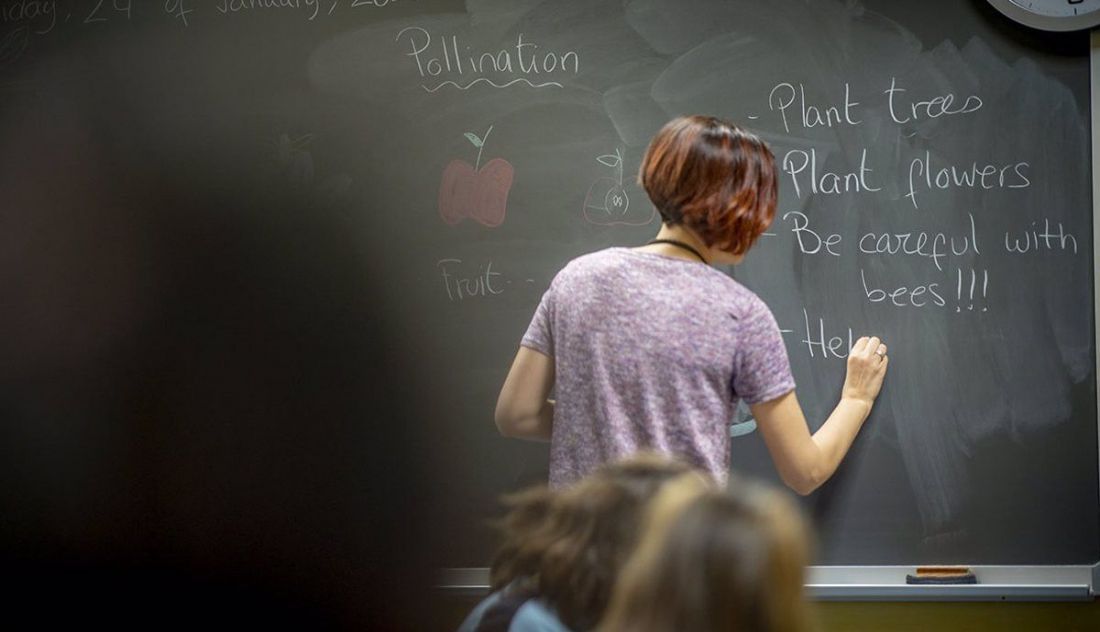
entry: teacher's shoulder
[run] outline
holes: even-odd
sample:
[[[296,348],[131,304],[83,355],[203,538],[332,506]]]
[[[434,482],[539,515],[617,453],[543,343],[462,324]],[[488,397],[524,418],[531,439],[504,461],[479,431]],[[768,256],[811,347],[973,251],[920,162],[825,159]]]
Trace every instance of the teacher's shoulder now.
[[[735,279],[720,270],[711,268],[713,274],[708,277],[714,288],[713,296],[716,300],[721,302],[723,306],[736,320],[764,312],[770,313],[770,309],[764,301],[754,292]]]
[[[623,248],[612,247],[578,256],[567,263],[555,276],[551,284],[556,285],[564,283],[586,280],[599,280],[625,267],[626,263],[622,255]]]

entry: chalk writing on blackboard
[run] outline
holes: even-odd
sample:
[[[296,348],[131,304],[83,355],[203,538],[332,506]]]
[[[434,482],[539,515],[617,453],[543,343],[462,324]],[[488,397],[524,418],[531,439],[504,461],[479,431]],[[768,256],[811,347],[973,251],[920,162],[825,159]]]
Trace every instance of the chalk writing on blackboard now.
[[[399,0],[352,0],[351,5],[352,8],[367,7],[372,7],[381,8],[390,4],[394,4]],[[330,13],[334,10],[338,3],[336,0],[333,0],[333,9],[330,9]]]
[[[798,211],[791,211],[782,216],[783,221],[790,221],[792,225],[791,229],[795,236],[799,248],[802,254],[817,254],[822,252],[834,256],[840,256],[839,246],[843,237],[838,233],[824,234],[809,228],[809,219],[805,214]]]
[[[409,46],[405,56],[414,58],[418,77],[431,80],[420,85],[426,92],[434,92],[447,86],[464,91],[478,85],[503,89],[517,84],[534,88],[563,87],[561,83],[553,79],[566,75],[579,73],[579,55],[574,51],[558,51],[548,50],[533,42],[524,40],[524,33],[518,34],[514,45],[490,50],[477,50],[454,35],[433,38],[429,30],[411,25],[400,30],[395,37],[395,41],[405,40]]]
[[[187,7],[184,0],[165,0],[164,9],[169,16],[180,20],[185,27],[189,25],[187,16],[195,11]]]
[[[817,318],[815,323],[811,327],[811,320],[807,309],[802,310],[806,336],[801,342],[806,345],[810,357],[814,358],[818,353],[827,360],[830,356],[843,359],[847,357],[854,343],[855,339],[851,327],[847,328],[846,337],[828,335],[824,318]]]
[[[29,28],[35,35],[43,35],[52,31],[56,25],[58,20],[57,0],[25,0],[20,2],[3,2],[0,6],[0,24],[6,25],[11,24],[20,25]],[[99,5],[95,6],[93,13],[97,10]]]
[[[785,132],[790,133],[792,127],[797,126],[803,129],[822,127],[856,126],[863,122],[856,111],[861,102],[853,101],[849,83],[844,82],[844,98],[827,104],[808,96],[804,84],[779,82],[770,90],[767,101],[769,110],[778,113]],[[899,124],[972,113],[980,109],[984,104],[979,95],[969,95],[963,98],[949,92],[924,99],[911,99],[907,93],[909,89],[899,86],[896,78],[892,77],[890,84],[882,93],[886,95],[886,105],[892,121]],[[749,116],[750,120],[756,120],[757,116]]]
[[[966,309],[971,312],[974,308],[974,303],[976,296],[975,291],[978,284],[979,275],[975,269],[969,269],[969,278],[968,291],[964,291],[964,279],[966,275],[961,267],[957,271],[957,292],[956,297],[959,303],[956,307],[956,312],[962,312],[961,306],[964,300],[968,300],[969,304]],[[987,298],[988,292],[988,270],[983,270],[981,275],[980,298]],[[981,311],[987,311],[987,307],[983,307]]]
[[[814,147],[807,150],[790,150],[785,153],[781,162],[781,170],[789,174],[797,197],[801,198],[807,189],[813,194],[836,194],[852,192],[879,192],[882,188],[872,185],[869,176],[872,170],[867,163],[867,148],[862,148],[859,169],[855,171],[845,172],[833,172],[819,166],[817,152]]]
[[[320,0],[284,0],[280,1],[272,0],[261,1],[251,0],[221,0],[219,4],[215,5],[216,10],[223,14],[246,12],[259,10],[286,9],[298,10],[304,7],[309,14],[308,20],[312,21],[317,17],[321,4]],[[335,2],[330,9],[330,13],[335,6]]]
[[[90,11],[84,19],[82,23],[87,24],[106,22],[110,21],[112,17],[119,18],[116,14],[121,13],[121,19],[130,20],[132,17],[132,0],[111,0],[108,4],[107,0],[96,0]]]
[[[478,151],[474,167],[461,159],[452,160],[445,168],[441,179],[439,195],[439,213],[444,222],[453,226],[466,217],[488,227],[496,227],[502,224],[505,218],[508,195],[513,181],[514,169],[510,163],[500,158],[491,159],[484,168],[480,167],[482,151],[492,129],[491,125],[482,138],[468,131],[463,135]]]
[[[967,262],[984,254],[979,239],[978,223],[972,213],[966,213],[967,225],[960,233],[895,228],[891,230],[862,232],[854,242],[854,248],[862,255],[877,257],[914,257],[927,259],[936,270],[930,274],[944,273],[947,277],[920,284],[892,284],[881,278],[881,271],[875,278],[865,269],[860,269],[860,283],[867,302],[900,308],[949,307],[950,289],[954,285],[955,312],[988,311],[990,277],[988,269],[969,267]],[[1051,252],[1077,255],[1078,239],[1060,222],[1045,218],[1015,231],[1004,231],[1004,251],[1014,256]],[[789,228],[802,255],[826,255],[839,257],[844,253],[846,244],[842,235],[817,226],[812,227],[809,217],[801,211],[789,211],[780,218]]]
[[[866,299],[871,303],[879,303],[900,308],[946,307],[947,302],[943,295],[943,290],[938,282],[933,282],[916,285],[910,284],[902,285],[892,284],[887,280],[868,278],[868,274],[864,269],[860,269],[860,278]]]
[[[797,100],[799,107],[799,121],[804,129],[821,126],[832,127],[844,124],[857,125],[862,121],[854,117],[854,108],[860,104],[851,100],[849,84],[844,84],[844,100],[842,105],[820,106],[809,102],[806,97],[804,86],[799,82],[797,89],[791,83],[778,83],[770,92],[768,99],[770,109],[779,111],[785,131],[790,134],[790,127],[787,111]]]
[[[448,299],[453,302],[473,298],[493,296],[503,293],[501,273],[493,270],[493,263],[490,259],[482,266],[476,266],[472,275],[468,269],[462,271],[459,266],[463,266],[463,260],[456,258],[440,259],[437,263],[445,287]]]
[[[984,103],[978,95],[968,95],[960,105],[955,103],[956,96],[952,93],[937,96],[926,100],[908,101],[908,107],[905,107],[905,99],[897,98],[900,93],[907,92],[905,88],[898,87],[896,78],[891,78],[891,86],[883,92],[888,95],[888,104],[890,114],[895,123],[902,124],[915,120],[939,118],[939,117],[971,113],[981,108]]]
[[[1049,218],[1044,218],[1041,230],[1037,221],[1031,223],[1030,228],[1019,232],[1015,236],[1011,236],[1009,232],[1005,232],[1005,250],[1010,253],[1017,254],[1022,254],[1034,251],[1053,250],[1067,251],[1071,249],[1074,255],[1078,250],[1077,240],[1073,234],[1066,232],[1061,222],[1056,222],[1056,230],[1052,224]]]
[[[914,208],[919,208],[917,197],[918,191],[944,190],[954,188],[973,188],[990,189],[999,188],[1018,189],[1030,187],[1031,182],[1026,173],[1031,164],[1023,161],[1005,164],[982,164],[977,161],[972,162],[968,165],[942,165],[935,161],[930,151],[925,151],[923,155],[913,159],[909,164],[908,190],[904,197],[909,198]]]
[[[969,254],[980,255],[976,222],[973,214],[968,213],[969,225],[969,234],[960,236],[948,235],[943,232],[915,231],[901,232],[897,231],[875,232],[867,232],[860,237],[858,244],[859,250],[866,254],[893,255],[905,255],[929,258],[940,272],[944,270],[942,260],[951,254],[957,257]]]

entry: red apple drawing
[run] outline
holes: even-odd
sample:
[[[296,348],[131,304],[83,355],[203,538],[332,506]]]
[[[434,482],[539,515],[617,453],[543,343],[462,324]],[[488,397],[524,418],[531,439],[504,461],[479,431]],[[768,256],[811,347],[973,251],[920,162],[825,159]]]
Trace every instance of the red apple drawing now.
[[[511,164],[500,158],[491,159],[484,167],[480,167],[481,152],[491,130],[491,125],[483,139],[469,132],[464,135],[479,150],[476,165],[472,166],[462,160],[453,160],[445,168],[442,175],[439,194],[439,211],[443,221],[450,225],[456,225],[465,218],[469,218],[487,227],[497,227],[503,223],[506,213],[507,198],[514,176],[514,170]]]
[[[589,187],[584,200],[583,212],[585,220],[592,224],[609,226],[620,225],[637,226],[649,224],[657,214],[654,208],[647,213],[630,213],[630,202],[628,194],[623,186],[621,154],[617,148],[614,155],[604,155],[597,158],[599,163],[617,170],[617,178],[604,176],[598,179]]]

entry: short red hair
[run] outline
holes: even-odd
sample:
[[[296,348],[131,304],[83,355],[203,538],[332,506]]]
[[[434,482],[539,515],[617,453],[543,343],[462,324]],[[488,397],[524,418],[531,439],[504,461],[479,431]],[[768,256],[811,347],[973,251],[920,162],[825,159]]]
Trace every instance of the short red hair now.
[[[743,255],[774,220],[777,198],[777,182],[773,155],[766,143],[753,134],[733,124],[714,117],[698,116],[677,117],[665,125],[650,142],[639,173],[639,181],[667,225],[683,224],[698,233],[708,247],[715,247],[735,255]]]

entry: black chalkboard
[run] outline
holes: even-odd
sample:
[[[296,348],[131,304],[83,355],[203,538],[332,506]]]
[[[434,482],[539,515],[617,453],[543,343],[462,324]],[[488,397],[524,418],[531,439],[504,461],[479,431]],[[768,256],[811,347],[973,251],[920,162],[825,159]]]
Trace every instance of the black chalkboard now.
[[[581,0],[471,0],[467,2],[306,0],[300,2],[60,0],[4,3],[0,18],[0,111],[8,134],[74,95],[80,127],[64,132],[94,134],[111,147],[101,160],[125,158],[186,173],[217,164],[220,185],[294,201],[302,214],[338,214],[363,252],[361,274],[372,279],[370,320],[392,324],[391,343],[419,365],[421,383],[410,389],[447,411],[423,458],[439,448],[462,456],[440,493],[458,518],[435,529],[449,547],[439,566],[485,566],[494,540],[485,522],[499,511],[498,495],[546,479],[546,447],[499,438],[491,421],[496,394],[537,301],[557,270],[572,257],[607,246],[640,244],[656,233],[659,219],[633,178],[648,139],[672,115],[711,113],[748,125],[771,143],[782,172],[779,209],[773,226],[732,275],[766,300],[784,332],[803,407],[815,429],[836,402],[850,337],[875,332],[889,342],[892,364],[885,391],[850,456],[832,481],[805,502],[820,531],[820,563],[846,565],[946,562],[994,564],[1086,564],[1100,559],[1086,36],[1046,39],[1012,26],[982,2]],[[775,480],[764,446],[756,433],[732,439],[734,469]],[[43,164],[43,180],[68,178],[63,164]]]

